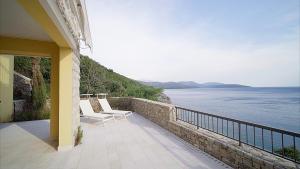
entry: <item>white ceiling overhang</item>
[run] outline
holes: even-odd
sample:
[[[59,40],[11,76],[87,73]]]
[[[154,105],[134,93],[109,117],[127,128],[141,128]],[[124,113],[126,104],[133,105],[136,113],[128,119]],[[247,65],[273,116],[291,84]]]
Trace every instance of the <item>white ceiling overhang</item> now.
[[[39,0],[40,3],[43,7],[60,32],[64,38],[67,42],[70,47],[74,50],[78,50],[78,42],[76,42],[71,33],[67,25],[65,20],[62,15],[58,6],[55,0]]]
[[[16,0],[0,0],[0,36],[13,37],[27,39],[35,40],[48,41],[53,42],[54,40],[47,33],[39,23],[34,20]],[[62,12],[60,8],[59,8],[57,0],[39,0],[39,2],[58,30],[63,38],[67,43],[68,46],[61,46],[64,47],[69,47],[76,51],[79,51],[79,43],[82,39],[90,48],[92,45],[88,23],[86,10],[84,1],[74,1],[75,7],[76,8],[80,6],[78,9],[82,10],[83,19],[71,20],[77,24],[84,24],[83,29],[75,29],[76,31],[73,30],[73,24],[70,29],[70,24],[68,20],[66,20],[66,16],[62,14],[68,10],[64,8]],[[80,36],[74,36],[74,32],[79,32]],[[80,16],[78,15],[74,15],[75,17]]]
[[[19,38],[36,40],[47,41],[52,41],[52,40],[48,35],[42,28],[23,8],[16,0],[0,0],[0,35],[2,36]]]

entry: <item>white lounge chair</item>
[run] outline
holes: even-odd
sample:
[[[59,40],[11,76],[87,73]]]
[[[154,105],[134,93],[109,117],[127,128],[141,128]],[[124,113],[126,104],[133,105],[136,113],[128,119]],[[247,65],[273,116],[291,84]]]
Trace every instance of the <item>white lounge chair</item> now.
[[[127,117],[128,116],[132,114],[132,112],[130,111],[116,110],[112,110],[112,109],[107,100],[105,99],[98,99],[99,102],[102,108],[104,113],[119,115],[124,116],[126,119]]]
[[[90,103],[89,100],[80,100],[80,107],[84,117],[95,119],[99,120],[99,119],[103,122],[110,120],[115,119],[114,116],[115,115],[104,114],[100,113],[96,113],[94,112]]]

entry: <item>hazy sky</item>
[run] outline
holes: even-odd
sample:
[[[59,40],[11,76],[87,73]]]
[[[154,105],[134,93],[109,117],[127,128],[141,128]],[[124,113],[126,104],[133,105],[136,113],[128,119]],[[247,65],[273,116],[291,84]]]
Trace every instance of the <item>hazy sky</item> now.
[[[92,54],[84,52],[103,65],[121,74],[137,80],[160,81],[185,81],[237,83],[256,86],[300,86],[300,27],[300,0],[294,0],[163,0],[86,0],[87,7],[94,48]]]

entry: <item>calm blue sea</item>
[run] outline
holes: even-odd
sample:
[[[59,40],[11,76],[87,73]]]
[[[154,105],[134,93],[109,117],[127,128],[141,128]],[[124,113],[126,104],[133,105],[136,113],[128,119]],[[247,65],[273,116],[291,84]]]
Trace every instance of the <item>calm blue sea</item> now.
[[[170,97],[173,104],[192,109],[223,116],[265,125],[272,127],[296,132],[300,133],[300,87],[284,87],[280,88],[276,87],[265,87],[263,88],[206,88],[184,89],[167,89],[163,92]]]

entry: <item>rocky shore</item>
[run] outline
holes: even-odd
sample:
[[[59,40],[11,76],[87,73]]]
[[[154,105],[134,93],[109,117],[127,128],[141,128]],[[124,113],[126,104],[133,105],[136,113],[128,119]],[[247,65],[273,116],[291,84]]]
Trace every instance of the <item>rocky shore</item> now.
[[[170,98],[165,94],[164,93],[160,93],[158,97],[158,101],[161,102],[165,103],[170,104],[172,103]]]

